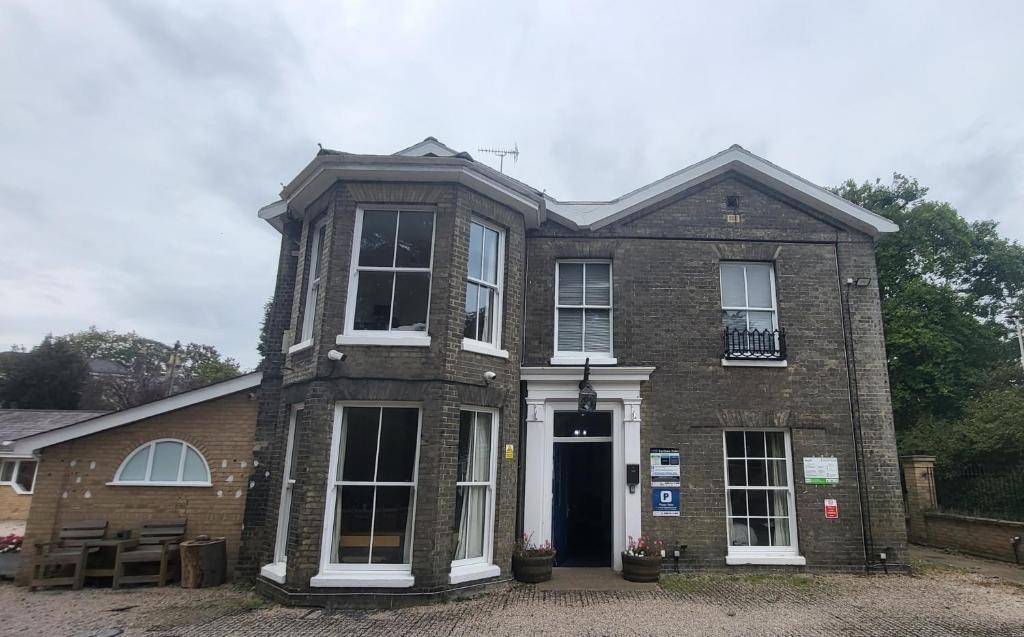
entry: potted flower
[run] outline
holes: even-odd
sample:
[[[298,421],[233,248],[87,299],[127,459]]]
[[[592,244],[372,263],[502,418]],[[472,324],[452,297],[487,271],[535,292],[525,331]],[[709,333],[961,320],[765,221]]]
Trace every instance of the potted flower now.
[[[532,535],[524,534],[516,544],[513,552],[512,565],[515,578],[519,581],[527,583],[537,583],[551,580],[555,550],[549,540],[540,545],[533,544]]]
[[[16,572],[23,539],[22,535],[12,534],[0,538],[0,578],[13,578]]]
[[[661,567],[662,553],[664,546],[661,541],[640,537],[635,539],[629,535],[627,549],[622,552],[622,575],[625,580],[635,582],[658,582]]]

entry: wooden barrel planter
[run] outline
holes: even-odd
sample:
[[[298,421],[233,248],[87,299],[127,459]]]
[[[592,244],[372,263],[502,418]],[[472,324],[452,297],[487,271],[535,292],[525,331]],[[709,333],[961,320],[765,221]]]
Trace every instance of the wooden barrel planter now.
[[[538,583],[550,580],[552,575],[552,570],[554,555],[546,556],[513,556],[513,571],[516,580],[526,583]]]
[[[181,576],[181,587],[186,588],[200,588],[218,586],[224,583],[226,572],[226,545],[225,538],[210,538],[206,536],[199,536],[194,540],[182,542],[180,546]]]
[[[622,555],[622,575],[625,580],[633,582],[658,582],[661,568],[661,558],[657,556],[651,557],[641,557],[628,555],[624,553]]]

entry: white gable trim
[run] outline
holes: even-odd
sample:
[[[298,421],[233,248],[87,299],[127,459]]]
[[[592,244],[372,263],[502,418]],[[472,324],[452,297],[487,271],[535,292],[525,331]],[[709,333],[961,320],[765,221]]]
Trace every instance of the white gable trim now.
[[[898,226],[887,219],[840,197],[747,151],[737,144],[709,158],[614,200],[606,202],[560,202],[549,198],[546,208],[552,216],[568,222],[573,227],[595,230],[608,225],[728,171],[735,171],[828,215],[841,222],[861,230],[873,236],[898,230]]]
[[[262,380],[262,372],[254,372],[225,381],[175,395],[135,407],[108,414],[57,429],[15,440],[12,453],[28,455],[39,449],[86,436],[187,407],[219,398],[242,391],[258,387]]]
[[[700,162],[610,201],[561,201],[539,193],[527,185],[497,174],[489,175],[486,166],[455,157],[455,151],[432,137],[399,152],[389,161],[386,157],[348,154],[317,156],[282,192],[282,199],[260,209],[259,216],[281,231],[286,214],[297,216],[338,179],[417,182],[458,182],[524,214],[528,227],[536,228],[548,217],[572,229],[596,230],[664,201],[692,187],[730,171],[735,171],[839,222],[874,237],[899,230],[898,226],[889,220],[842,198],[736,145]],[[432,159],[424,154],[438,155]]]

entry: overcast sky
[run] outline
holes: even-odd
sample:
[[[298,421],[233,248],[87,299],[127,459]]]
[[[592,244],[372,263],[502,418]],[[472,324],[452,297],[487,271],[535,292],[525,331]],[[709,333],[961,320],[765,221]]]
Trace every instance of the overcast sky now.
[[[315,155],[316,145],[356,152],[388,154],[431,135],[460,150],[517,143],[523,155],[507,172],[562,199],[610,199],[737,143],[820,185],[890,176],[895,170],[915,177],[970,219],[996,218],[1007,236],[1024,240],[1024,3],[765,2],[651,3],[609,2],[367,2],[283,3],[2,1],[0,17],[0,350],[95,325],[163,340],[208,343],[252,368],[262,305],[273,292],[278,236],[255,215]]]

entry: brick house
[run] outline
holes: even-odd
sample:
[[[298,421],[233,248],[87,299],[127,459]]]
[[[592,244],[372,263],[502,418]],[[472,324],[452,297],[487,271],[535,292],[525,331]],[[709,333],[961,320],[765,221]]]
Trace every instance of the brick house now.
[[[618,568],[629,537],[648,536],[680,550],[684,569],[768,568],[854,570],[907,563],[904,518],[890,404],[873,241],[896,226],[736,146],[610,202],[560,202],[430,138],[393,155],[363,155],[323,150],[259,214],[282,234],[270,333],[280,348],[265,359],[254,456],[265,467],[248,494],[240,571],[254,575],[267,593],[297,603],[389,604],[439,598],[508,583],[512,548],[520,534],[555,543],[560,564]],[[596,398],[585,413],[578,407],[586,360]]]
[[[226,538],[229,573],[233,572],[238,556],[246,493],[254,470],[252,452],[261,373],[255,372],[127,409],[81,418],[81,412],[64,412],[64,425],[42,429],[13,440],[9,453],[12,457],[29,458],[36,464],[34,493],[25,528],[25,557],[19,564],[17,582],[25,584],[31,576],[32,545],[56,538],[63,523],[96,519],[108,521],[108,533],[124,529],[137,529],[148,519],[186,518],[189,538],[201,534]]]
[[[38,464],[35,457],[30,453],[15,451],[15,444],[18,440],[43,433],[102,415],[103,411],[70,410],[1,409],[0,414],[0,524],[10,526],[16,522],[23,522],[28,516],[34,491]]]

